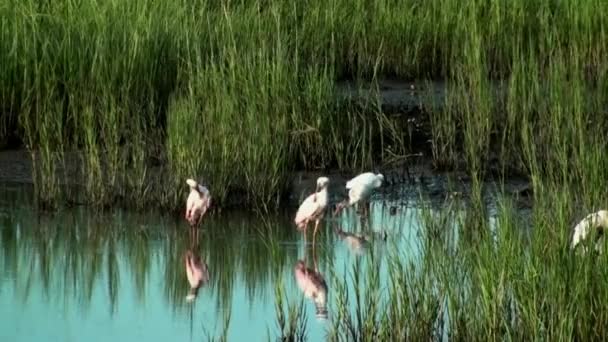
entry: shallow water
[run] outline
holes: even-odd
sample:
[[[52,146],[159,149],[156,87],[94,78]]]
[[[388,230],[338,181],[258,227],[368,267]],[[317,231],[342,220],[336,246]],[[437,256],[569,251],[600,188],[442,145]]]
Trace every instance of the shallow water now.
[[[191,235],[185,221],[153,212],[144,214],[118,210],[102,213],[80,207],[39,216],[29,203],[28,192],[19,187],[3,187],[0,191],[0,341],[167,341],[201,341],[220,336],[227,319],[227,340],[275,340],[279,335],[276,316],[276,287],[284,289],[288,302],[299,304],[303,298],[307,321],[306,326],[308,341],[324,340],[333,316],[334,297],[331,293],[336,281],[345,281],[350,289],[354,286],[349,272],[356,261],[367,263],[372,256],[378,262],[381,284],[387,280],[386,259],[397,251],[400,258],[415,262],[422,254],[421,241],[424,232],[421,217],[424,206],[412,196],[377,196],[371,201],[369,221],[363,221],[354,208],[348,209],[341,216],[325,220],[312,251],[312,228],[305,246],[302,233],[297,232],[291,221],[294,209],[271,217],[259,217],[240,212],[213,214],[205,221],[197,239]],[[317,267],[327,286],[327,319],[318,318],[315,303],[300,291],[294,268],[299,260],[303,260],[308,268]],[[204,275],[208,273],[208,282],[203,282],[193,302],[186,300],[191,287],[187,278],[185,256],[188,251],[200,257]],[[369,240],[361,244],[343,231],[367,235]]]

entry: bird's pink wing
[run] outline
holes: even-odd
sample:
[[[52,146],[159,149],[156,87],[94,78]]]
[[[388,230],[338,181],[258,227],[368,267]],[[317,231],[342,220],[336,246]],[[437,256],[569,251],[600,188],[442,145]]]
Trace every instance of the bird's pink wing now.
[[[312,217],[318,210],[319,206],[318,202],[315,202],[314,197],[315,194],[310,194],[304,201],[300,206],[296,214],[294,222],[298,225],[308,218]]]
[[[192,212],[191,212],[194,208],[196,202],[198,198],[196,191],[191,191],[187,199],[186,208],[186,218],[190,218],[190,217],[192,214]]]

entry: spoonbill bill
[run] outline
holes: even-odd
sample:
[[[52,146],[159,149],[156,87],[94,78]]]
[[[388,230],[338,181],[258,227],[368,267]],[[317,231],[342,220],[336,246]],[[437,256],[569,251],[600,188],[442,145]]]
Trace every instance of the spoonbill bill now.
[[[571,249],[575,249],[577,245],[587,238],[588,235],[592,229],[598,230],[598,239],[596,242],[595,248],[597,252],[601,253],[601,243],[603,239],[604,231],[606,229],[608,229],[608,210],[599,210],[599,211],[592,213],[588,215],[579,222],[574,228],[571,244]],[[583,248],[584,252],[586,252],[586,248]]]
[[[366,202],[374,191],[380,187],[381,187],[384,181],[384,177],[381,173],[375,174],[371,172],[367,172],[358,175],[346,183],[346,188],[348,191],[348,199],[338,204],[334,213],[335,215],[344,208],[362,202]]]
[[[328,203],[328,195],[327,188],[330,180],[326,177],[319,177],[317,180],[316,191],[305,199],[300,206],[296,214],[294,221],[299,231],[304,231],[306,239],[306,232],[309,222],[315,221],[315,226],[313,236],[313,244],[316,235],[319,223],[323,217]]]
[[[187,199],[186,207],[186,211],[185,218],[189,223],[191,227],[198,225],[209,208],[211,203],[211,198],[209,190],[204,186],[192,179],[187,179],[186,182],[190,188],[190,193]]]

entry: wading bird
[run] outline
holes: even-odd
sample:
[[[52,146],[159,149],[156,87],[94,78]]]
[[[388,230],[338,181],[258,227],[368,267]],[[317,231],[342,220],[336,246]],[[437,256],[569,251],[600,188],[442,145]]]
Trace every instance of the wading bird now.
[[[191,227],[194,227],[200,223],[203,217],[209,208],[211,203],[211,198],[209,190],[192,179],[187,179],[186,182],[190,188],[190,193],[187,199],[186,208],[186,212],[185,217]]]
[[[313,246],[320,220],[323,218],[328,201],[328,196],[327,187],[329,183],[329,179],[326,177],[318,177],[317,182],[316,191],[305,199],[300,206],[296,214],[294,222],[299,230],[304,231],[304,236],[306,240],[306,234],[308,223],[315,220],[315,226],[313,236]]]
[[[334,214],[339,213],[344,208],[362,202],[366,202],[365,207],[369,213],[368,204],[367,202],[372,193],[382,185],[384,181],[384,177],[381,173],[375,174],[371,172],[366,172],[355,177],[346,183],[346,188],[348,191],[348,199],[345,200],[337,204]]]
[[[588,235],[592,229],[597,229],[598,236],[595,247],[596,251],[600,253],[602,252],[601,242],[603,242],[604,229],[608,229],[608,210],[599,210],[599,211],[592,213],[588,215],[577,224],[574,228],[571,244],[571,249],[575,249],[577,245],[587,238]],[[583,252],[586,252],[586,248],[583,248]]]

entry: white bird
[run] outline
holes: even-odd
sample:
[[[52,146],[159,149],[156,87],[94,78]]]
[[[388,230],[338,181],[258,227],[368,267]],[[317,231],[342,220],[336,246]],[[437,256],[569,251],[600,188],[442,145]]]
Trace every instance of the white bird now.
[[[596,251],[601,252],[601,247],[600,243],[603,237],[604,230],[608,228],[608,210],[599,210],[598,212],[592,213],[588,215],[575,226],[574,229],[571,245],[571,249],[573,249],[586,238],[592,229],[597,229],[601,235],[596,243]]]
[[[211,198],[209,190],[192,179],[187,179],[186,182],[190,187],[190,193],[187,199],[186,207],[186,211],[185,218],[189,223],[191,227],[198,225],[209,208],[211,203]]]
[[[371,172],[366,172],[355,177],[346,183],[346,188],[348,191],[348,199],[337,205],[335,213],[337,213],[345,207],[350,206],[363,201],[367,201],[373,192],[383,185],[384,179],[383,175],[379,173],[375,174]]]
[[[313,242],[317,231],[320,220],[323,218],[328,201],[328,196],[327,187],[329,183],[329,179],[326,177],[318,177],[317,182],[316,191],[305,199],[300,206],[296,214],[294,222],[299,230],[304,231],[306,237],[306,230],[310,221],[315,221],[315,226],[313,236]]]

